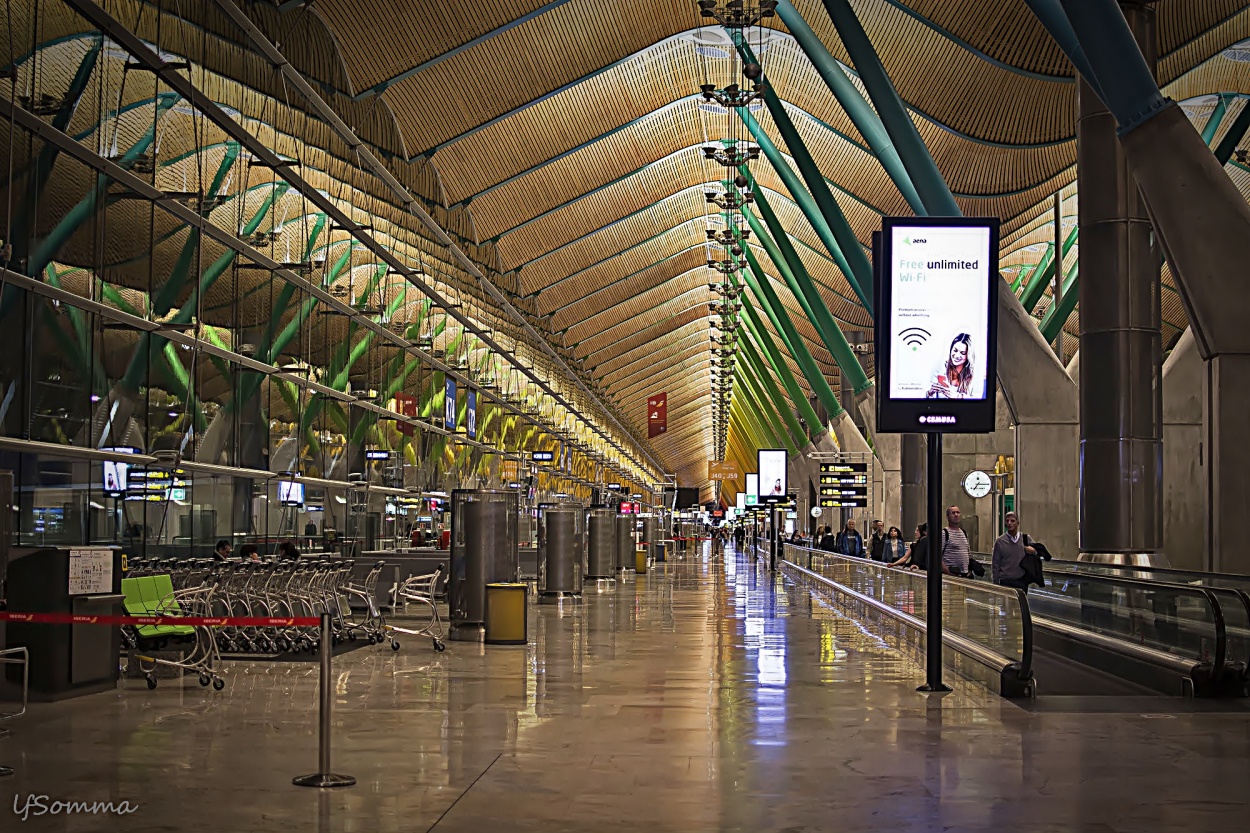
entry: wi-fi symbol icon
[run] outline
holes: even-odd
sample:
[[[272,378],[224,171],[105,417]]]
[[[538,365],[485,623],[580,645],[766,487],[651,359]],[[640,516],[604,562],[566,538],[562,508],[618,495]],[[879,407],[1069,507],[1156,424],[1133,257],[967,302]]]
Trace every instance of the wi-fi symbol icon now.
[[[899,334],[905,344],[915,351],[928,340],[931,335],[930,331],[917,327],[914,327],[903,330]]]

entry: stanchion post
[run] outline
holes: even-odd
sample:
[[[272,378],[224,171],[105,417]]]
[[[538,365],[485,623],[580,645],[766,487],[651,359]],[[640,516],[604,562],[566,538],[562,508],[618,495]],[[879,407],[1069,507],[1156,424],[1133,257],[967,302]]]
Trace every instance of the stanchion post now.
[[[334,774],[331,769],[331,718],[333,691],[333,685],[331,663],[333,647],[332,621],[329,612],[323,612],[320,619],[321,635],[319,648],[320,652],[319,696],[319,772],[293,778],[293,785],[324,788],[352,786],[357,783],[355,778],[348,775]]]
[[[942,555],[943,514],[942,497],[942,433],[930,432],[927,438],[927,536],[928,551],[927,555],[926,642],[926,684],[917,689],[922,692],[938,693],[952,691],[942,682],[943,616],[942,594],[943,590]]]

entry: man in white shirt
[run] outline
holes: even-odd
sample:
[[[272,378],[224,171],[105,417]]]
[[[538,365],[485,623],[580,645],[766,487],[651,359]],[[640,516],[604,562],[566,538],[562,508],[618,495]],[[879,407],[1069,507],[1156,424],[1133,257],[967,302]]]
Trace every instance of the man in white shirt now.
[[[959,507],[952,505],[947,510],[948,527],[942,531],[942,563],[945,571],[956,575],[965,576],[968,572],[970,556],[970,546],[965,533],[961,527],[961,511]]]

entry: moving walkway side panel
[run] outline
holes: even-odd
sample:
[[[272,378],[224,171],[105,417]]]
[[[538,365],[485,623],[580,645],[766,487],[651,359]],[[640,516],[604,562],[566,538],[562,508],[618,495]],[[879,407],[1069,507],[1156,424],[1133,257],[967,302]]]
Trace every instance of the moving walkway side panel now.
[[[896,595],[893,591],[879,591],[880,583],[861,592],[819,572],[820,563],[813,564],[814,570],[795,563],[796,548],[787,547],[786,558],[780,562],[782,569],[798,583],[829,597],[835,607],[845,615],[870,625],[885,640],[919,664],[923,664],[927,628],[921,610],[914,613],[902,610],[890,603],[888,597]],[[945,630],[943,634],[943,665],[960,678],[981,684],[1007,698],[1029,697],[1033,695],[1031,629],[1025,612],[1023,620],[1026,624],[1020,642],[1021,656],[1006,656],[954,630]],[[917,575],[893,571],[899,581],[909,581]],[[993,588],[1005,599],[1014,592],[1006,588]],[[868,568],[871,562],[849,559]],[[1015,601],[1024,601],[1021,594]],[[1026,601],[1021,610],[1028,610]],[[829,555],[821,553],[818,558]]]

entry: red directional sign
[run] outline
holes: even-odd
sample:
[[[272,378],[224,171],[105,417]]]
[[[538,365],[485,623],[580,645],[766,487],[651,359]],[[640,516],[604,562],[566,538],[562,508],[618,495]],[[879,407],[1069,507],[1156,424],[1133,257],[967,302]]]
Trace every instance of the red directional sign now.
[[[648,438],[654,438],[665,433],[667,429],[667,392],[651,396],[648,400]]]

